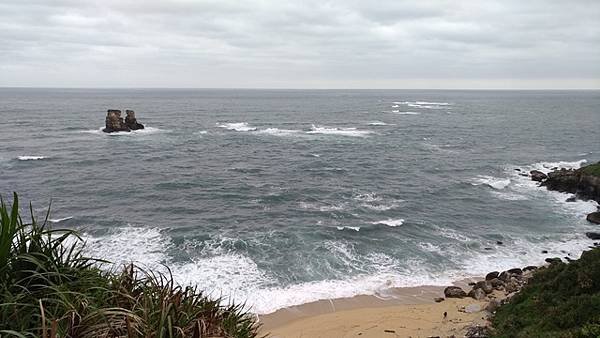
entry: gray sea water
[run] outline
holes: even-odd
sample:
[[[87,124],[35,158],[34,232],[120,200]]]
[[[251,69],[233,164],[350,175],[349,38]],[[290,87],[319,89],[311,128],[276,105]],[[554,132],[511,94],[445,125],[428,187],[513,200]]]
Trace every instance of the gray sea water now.
[[[322,299],[372,293],[384,297],[389,287],[448,283],[453,280],[494,270],[541,263],[546,256],[577,256],[591,243],[582,233],[590,228],[583,215],[596,209],[596,202],[565,202],[569,195],[546,191],[515,171],[575,166],[600,160],[600,92],[594,91],[255,90],[118,90],[0,89],[0,192],[6,199],[14,190],[41,212],[52,198],[53,226],[79,229],[88,243],[88,253],[119,263],[133,261],[159,270],[166,263],[180,282],[197,284],[211,293],[247,302],[257,313],[267,313],[286,306]],[[100,131],[107,109],[134,109],[146,130],[108,135]]]

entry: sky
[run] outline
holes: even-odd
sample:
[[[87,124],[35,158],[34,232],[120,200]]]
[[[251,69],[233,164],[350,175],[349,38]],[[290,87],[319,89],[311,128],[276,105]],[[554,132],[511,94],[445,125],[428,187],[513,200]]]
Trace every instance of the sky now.
[[[1,0],[0,5],[0,87],[111,87],[208,88],[389,88],[494,89],[600,89],[600,0],[505,0],[501,1],[451,0],[379,0],[375,1],[343,0],[137,0]]]

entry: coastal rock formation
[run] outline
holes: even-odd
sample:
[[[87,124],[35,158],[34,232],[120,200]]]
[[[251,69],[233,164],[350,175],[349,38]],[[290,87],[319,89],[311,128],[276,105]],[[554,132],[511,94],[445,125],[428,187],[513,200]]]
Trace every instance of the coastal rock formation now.
[[[546,179],[547,179],[548,176],[544,173],[538,170],[533,170],[529,172],[533,181],[537,181],[540,182]]]
[[[585,200],[594,200],[600,203],[600,162],[597,163],[585,166],[578,169],[554,169],[543,177],[544,173],[533,169],[530,173],[532,180],[539,182],[549,190],[575,194],[566,201],[574,201],[576,197]],[[591,213],[587,216],[587,220],[593,223],[600,224],[600,211]]]
[[[586,218],[589,222],[597,224],[600,224],[600,211],[595,211],[597,212],[593,212],[589,214],[588,214]]]
[[[126,114],[125,123],[129,129],[134,130],[144,129],[144,125],[141,124],[137,122],[137,120],[135,116],[135,112],[132,110],[125,110]]]
[[[455,286],[449,286],[444,289],[444,294],[446,298],[463,298],[467,296],[467,294],[462,288]]]
[[[133,130],[144,129],[143,125],[137,122],[134,111],[130,110],[126,110],[127,117],[126,115],[125,121],[121,116],[121,110],[109,109],[105,120],[105,127],[102,131],[107,133],[118,132],[129,132]]]
[[[590,165],[577,169],[562,169],[553,171],[547,174],[547,178],[541,184],[548,189],[563,192],[573,193],[578,197],[586,200],[591,199],[600,202],[600,161],[599,163]]]

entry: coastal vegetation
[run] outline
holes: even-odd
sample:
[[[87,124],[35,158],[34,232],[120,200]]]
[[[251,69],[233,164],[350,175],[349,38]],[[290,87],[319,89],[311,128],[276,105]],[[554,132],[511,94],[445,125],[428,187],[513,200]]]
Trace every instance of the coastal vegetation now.
[[[43,222],[38,222],[30,205],[30,222],[24,222],[20,214],[18,195],[14,194],[11,206],[2,199],[0,208],[0,337],[157,337],[256,337],[259,327],[254,316],[246,312],[243,305],[223,305],[219,299],[212,299],[203,294],[197,287],[178,285],[171,275],[145,270],[132,264],[117,270],[100,269],[109,262],[85,256],[83,242],[75,231],[69,230],[50,229],[46,224],[49,212]]]
[[[495,329],[495,337],[570,337],[575,338],[600,337],[600,248],[597,248],[584,252],[579,260],[564,263],[557,260],[547,267],[538,269],[525,287],[505,304],[498,309],[493,319],[493,325]]]

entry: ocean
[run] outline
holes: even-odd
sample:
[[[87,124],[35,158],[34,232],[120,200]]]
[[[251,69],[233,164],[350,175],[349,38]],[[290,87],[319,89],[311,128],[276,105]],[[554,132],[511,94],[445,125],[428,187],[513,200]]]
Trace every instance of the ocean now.
[[[545,257],[576,257],[592,243],[583,233],[594,228],[584,217],[597,208],[596,202],[565,202],[570,195],[547,191],[520,174],[532,169],[571,168],[600,160],[600,91],[445,91],[423,90],[212,90],[128,89],[18,89],[0,88],[0,192],[5,200],[16,190],[24,204],[31,200],[41,219],[52,200],[51,226],[79,230],[87,243],[87,254],[109,260],[118,265],[133,261],[146,268],[164,271],[166,264],[180,283],[196,285],[224,301],[245,302],[252,311],[261,314],[316,300],[366,294],[387,298],[390,287],[448,284],[455,280],[492,271],[543,263]],[[132,109],[147,129],[130,133],[101,133],[107,109]]]

